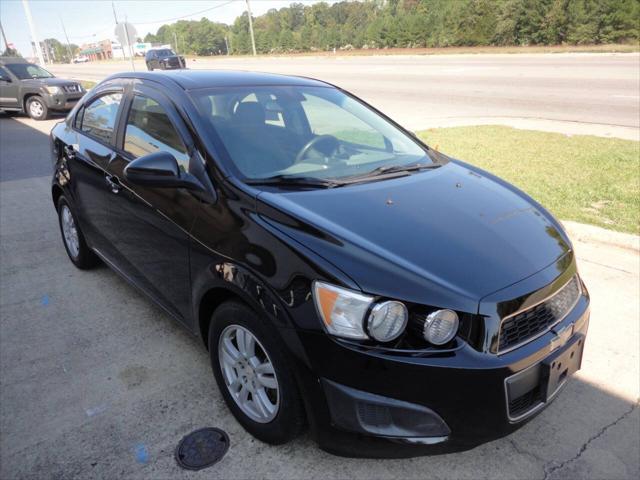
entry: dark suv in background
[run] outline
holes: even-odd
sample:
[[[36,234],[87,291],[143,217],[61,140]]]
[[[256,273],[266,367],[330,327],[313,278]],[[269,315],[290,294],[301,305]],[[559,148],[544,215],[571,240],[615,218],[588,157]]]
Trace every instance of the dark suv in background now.
[[[78,82],[57,78],[49,72],[37,65],[28,62],[21,58],[2,58],[0,62],[0,110],[8,112],[22,112],[26,113],[35,120],[45,120],[49,115],[49,111],[58,111],[65,112],[71,110],[84,94],[85,90]]]
[[[145,58],[146,64],[149,71],[153,71],[155,69],[167,70],[168,69],[179,69],[186,68],[186,63],[184,57],[176,54],[173,50],[165,48],[161,49],[152,49],[146,52]]]

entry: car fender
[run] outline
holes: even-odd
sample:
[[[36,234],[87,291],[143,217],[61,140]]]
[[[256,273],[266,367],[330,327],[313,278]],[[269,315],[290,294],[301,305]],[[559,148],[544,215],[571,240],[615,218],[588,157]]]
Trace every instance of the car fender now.
[[[281,297],[247,268],[229,259],[211,260],[204,268],[199,268],[195,278],[192,278],[193,300],[192,308],[194,321],[193,325],[194,333],[200,337],[206,348],[208,343],[207,333],[209,326],[210,317],[218,306],[225,301],[231,299],[238,299],[249,306],[266,322],[272,327],[277,329],[284,344],[291,354],[306,365],[311,366],[307,356],[298,336],[297,331]],[[214,304],[208,306],[206,299]],[[196,246],[194,250],[202,250]]]

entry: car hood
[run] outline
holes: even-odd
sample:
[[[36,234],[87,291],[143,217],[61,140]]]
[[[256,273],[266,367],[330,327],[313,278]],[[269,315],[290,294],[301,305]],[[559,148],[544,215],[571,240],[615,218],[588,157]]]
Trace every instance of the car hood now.
[[[74,84],[78,84],[78,82],[52,77],[54,78],[30,79],[26,79],[22,82],[26,84],[39,87],[42,86],[61,86]]]
[[[258,212],[268,221],[343,271],[365,292],[407,301],[474,312],[481,298],[532,275],[548,266],[571,250],[570,242],[559,223],[537,203],[521,191],[488,173],[465,164],[452,161],[436,169],[419,172],[409,176],[331,189],[299,191],[262,191],[257,198]]]

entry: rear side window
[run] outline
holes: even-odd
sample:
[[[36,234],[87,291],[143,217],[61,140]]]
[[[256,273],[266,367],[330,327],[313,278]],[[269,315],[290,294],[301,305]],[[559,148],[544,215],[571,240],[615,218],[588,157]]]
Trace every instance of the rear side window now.
[[[116,118],[119,106],[122,99],[122,93],[112,93],[100,97],[94,100],[83,108],[83,113],[81,119],[76,118],[76,123],[80,123],[80,130],[106,143],[109,143],[115,126]]]
[[[189,158],[187,150],[165,111],[155,100],[135,94],[131,107],[126,126],[124,142],[124,150],[134,156],[138,157],[158,151],[166,151],[174,155],[182,171],[188,171]]]

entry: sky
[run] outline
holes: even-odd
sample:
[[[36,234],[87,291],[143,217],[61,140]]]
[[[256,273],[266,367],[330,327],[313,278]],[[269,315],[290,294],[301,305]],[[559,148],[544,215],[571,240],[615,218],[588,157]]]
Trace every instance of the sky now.
[[[38,37],[40,41],[46,38],[56,38],[64,43],[65,39],[62,24],[63,20],[71,43],[79,45],[107,38],[114,37],[115,23],[111,0],[68,0],[64,1],[50,0],[28,0]],[[230,24],[246,10],[245,0],[114,0],[115,9],[119,21],[126,19],[135,26],[138,34],[142,39],[148,32],[155,33],[162,24],[175,22],[179,16],[187,20],[198,20],[204,17],[214,21]],[[22,0],[0,0],[0,20],[8,42],[13,44],[23,56],[32,56],[31,37]],[[294,3],[316,4],[317,0],[250,0],[253,17],[258,16],[273,8],[279,9]],[[0,48],[4,51],[5,45],[1,41]]]

